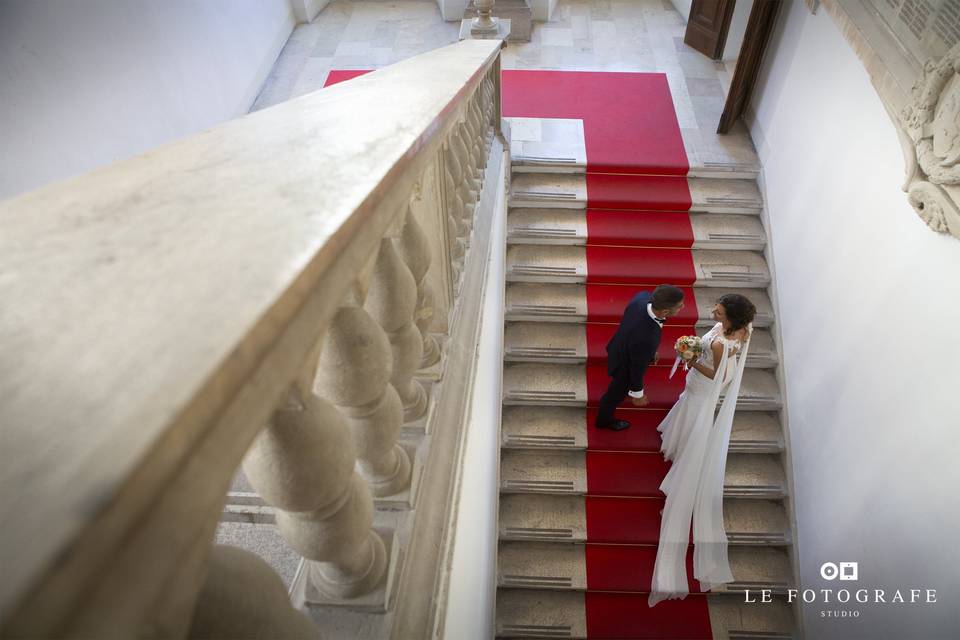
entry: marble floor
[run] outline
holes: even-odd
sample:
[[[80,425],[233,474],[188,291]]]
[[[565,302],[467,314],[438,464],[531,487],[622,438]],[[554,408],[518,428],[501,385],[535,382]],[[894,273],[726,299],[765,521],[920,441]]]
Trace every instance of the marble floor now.
[[[681,129],[714,131],[723,108],[725,92],[721,80],[722,66],[683,44],[685,21],[668,0],[560,0],[550,23],[534,23],[531,43],[510,43],[502,55],[502,69],[562,69],[566,70],[660,72],[667,74]],[[456,42],[460,23],[443,21],[434,0],[333,0],[311,24],[298,25],[280,55],[252,109],[257,110],[321,88],[330,69],[379,68],[432,49]]]

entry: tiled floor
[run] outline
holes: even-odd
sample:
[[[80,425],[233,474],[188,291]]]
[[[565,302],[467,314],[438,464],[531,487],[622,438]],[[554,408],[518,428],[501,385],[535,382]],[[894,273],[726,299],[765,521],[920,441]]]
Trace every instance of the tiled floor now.
[[[572,70],[661,72],[667,74],[681,129],[714,130],[724,105],[724,93],[719,77],[720,66],[683,44],[685,22],[668,0],[560,0],[550,23],[534,23],[531,43],[511,43],[502,54],[503,69],[559,69]],[[435,0],[333,0],[311,24],[298,25],[284,49],[252,110],[257,110],[321,88],[330,69],[378,68],[458,40],[459,22],[443,22]]]

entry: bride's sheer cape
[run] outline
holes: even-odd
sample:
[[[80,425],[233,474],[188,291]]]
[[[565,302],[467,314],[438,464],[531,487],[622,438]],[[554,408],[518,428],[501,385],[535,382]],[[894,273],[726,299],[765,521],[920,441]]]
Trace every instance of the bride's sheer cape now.
[[[749,325],[746,339],[738,351],[730,348],[740,344],[722,337],[722,325],[718,323],[704,337],[704,354],[701,359],[706,365],[713,361],[710,346],[714,340],[722,340],[724,347],[713,380],[691,369],[684,392],[658,428],[663,437],[662,452],[674,462],[659,487],[667,497],[662,517],[659,544],[648,603],[651,607],[665,599],[684,598],[688,593],[686,559],[690,536],[690,525],[693,520],[694,576],[700,583],[700,591],[707,591],[734,580],[729,566],[726,535],[723,520],[723,488],[727,454],[733,418],[753,328]],[[726,391],[721,408],[714,418],[715,409],[725,387]]]

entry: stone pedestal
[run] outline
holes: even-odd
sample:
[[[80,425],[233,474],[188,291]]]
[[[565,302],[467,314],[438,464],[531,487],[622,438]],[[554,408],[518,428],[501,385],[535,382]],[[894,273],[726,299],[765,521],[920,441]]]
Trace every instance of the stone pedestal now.
[[[508,42],[530,42],[532,30],[532,11],[526,0],[496,0],[492,11],[492,15],[501,19],[510,21],[510,26]],[[465,10],[464,17],[471,19],[477,16],[477,9],[475,3],[471,0]]]
[[[473,22],[473,18],[462,20],[459,38],[459,40],[470,39],[507,39],[510,34],[511,24],[511,20],[507,19],[498,19],[498,31],[482,32],[474,34],[471,29]]]

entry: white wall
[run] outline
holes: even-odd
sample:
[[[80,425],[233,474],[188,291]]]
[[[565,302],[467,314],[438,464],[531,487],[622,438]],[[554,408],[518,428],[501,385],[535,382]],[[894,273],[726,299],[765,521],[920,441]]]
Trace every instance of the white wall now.
[[[443,19],[447,21],[462,20],[467,6],[470,0],[438,0],[438,5]]]
[[[751,0],[736,0],[734,10],[729,27],[722,57],[724,62],[737,60],[743,42],[744,36],[750,13],[753,4]]]
[[[298,23],[305,22],[310,22],[329,4],[330,0],[289,0],[294,13],[295,18]]]
[[[134,155],[247,112],[295,23],[289,0],[131,0],[120,2],[108,0],[13,0],[0,5],[0,108],[0,199]]]
[[[532,20],[546,22],[553,18],[552,17],[556,8],[558,0],[526,0],[531,8]]]
[[[960,241],[930,232],[909,207],[901,190],[904,163],[894,129],[862,66],[824,10],[811,16],[802,2],[788,3],[767,53],[765,69],[756,88],[751,129],[763,166],[783,349],[789,435],[803,588],[938,589],[939,603],[864,605],[859,620],[831,620],[819,616],[837,605],[806,604],[803,617],[807,638],[948,638],[960,627],[960,560],[957,553],[960,506]],[[829,582],[819,577],[822,562],[859,561],[859,582]]]
[[[689,16],[692,4],[692,0],[671,0],[671,2],[674,7],[680,14],[686,23]]]

